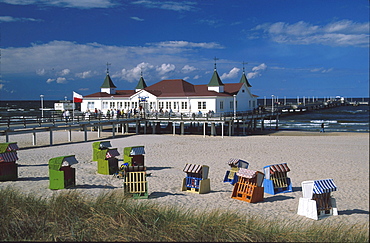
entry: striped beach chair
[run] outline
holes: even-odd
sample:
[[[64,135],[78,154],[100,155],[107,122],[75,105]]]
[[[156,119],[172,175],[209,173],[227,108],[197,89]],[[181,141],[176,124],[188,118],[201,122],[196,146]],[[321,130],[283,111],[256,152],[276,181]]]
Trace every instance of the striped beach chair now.
[[[290,170],[286,162],[281,164],[269,165],[264,167],[263,169],[265,176],[264,183],[263,181],[264,192],[270,194],[274,195],[279,193],[283,193],[292,192],[292,184],[290,178],[287,177],[287,174]]]
[[[240,170],[238,169],[243,168],[247,169],[249,165],[249,163],[243,160],[239,159],[232,158],[226,163],[230,166],[230,170],[226,171],[226,173],[224,177],[224,182],[231,183],[229,184],[233,185],[237,182],[238,178],[239,177],[235,174]]]
[[[262,172],[246,169],[241,167],[236,174],[238,178],[238,182],[235,183],[232,194],[232,198],[252,203],[263,201],[264,194],[264,190],[262,186],[263,182],[264,175]]]
[[[183,180],[182,187],[182,191],[194,192],[195,193],[201,194],[206,193],[210,191],[210,180],[208,177],[209,167],[205,165],[188,164],[187,162],[183,170],[187,175]]]
[[[302,183],[302,189],[303,197],[299,199],[298,214],[313,219],[317,220],[331,215],[338,215],[338,211],[336,205],[336,200],[331,196],[331,192],[337,191],[337,188],[333,180],[334,179],[322,179],[324,180],[304,181]]]
[[[11,142],[13,143],[0,143],[0,181],[15,180],[19,179],[18,178],[18,165],[16,162],[18,159],[17,150],[20,150],[19,149],[16,142]]]

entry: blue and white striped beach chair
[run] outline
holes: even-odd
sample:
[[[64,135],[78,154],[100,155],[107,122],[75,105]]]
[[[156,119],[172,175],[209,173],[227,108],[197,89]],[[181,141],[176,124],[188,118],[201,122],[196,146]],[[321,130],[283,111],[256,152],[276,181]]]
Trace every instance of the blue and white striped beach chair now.
[[[337,188],[333,180],[334,179],[322,179],[324,180],[306,181],[302,181],[302,187],[303,197],[299,199],[298,214],[300,215],[317,220],[331,215],[338,215],[335,199],[331,197],[331,192],[337,191]]]

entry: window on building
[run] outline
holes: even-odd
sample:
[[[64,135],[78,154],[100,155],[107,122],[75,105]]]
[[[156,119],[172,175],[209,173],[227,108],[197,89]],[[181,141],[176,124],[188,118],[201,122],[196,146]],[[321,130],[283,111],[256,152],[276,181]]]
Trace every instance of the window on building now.
[[[181,109],[187,109],[187,106],[188,102],[181,102]]]
[[[94,102],[88,102],[87,107],[88,110],[94,110],[95,106],[94,108]]]
[[[257,107],[256,106],[256,101],[254,99],[253,104],[253,108]]]
[[[163,109],[164,107],[164,102],[159,102],[159,109]]]
[[[103,102],[102,105],[102,109],[108,109],[108,102]]]
[[[233,106],[233,101],[230,101],[230,109],[233,109],[234,105]]]
[[[122,102],[117,102],[117,108],[121,109],[123,106],[122,107]]]
[[[177,110],[177,102],[174,102],[173,106],[175,110],[176,108]]]
[[[223,110],[224,108],[224,102],[222,101],[220,101],[220,110]]]
[[[171,109],[171,102],[166,102],[166,109]]]
[[[110,102],[110,108],[113,109],[115,108],[115,102]]]
[[[198,102],[198,109],[206,109],[206,102],[205,101],[203,102]]]

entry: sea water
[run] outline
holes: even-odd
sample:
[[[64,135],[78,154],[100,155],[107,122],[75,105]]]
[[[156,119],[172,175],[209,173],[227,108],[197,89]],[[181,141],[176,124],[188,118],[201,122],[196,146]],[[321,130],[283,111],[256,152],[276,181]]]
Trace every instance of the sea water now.
[[[328,132],[369,132],[369,105],[349,106],[342,106],[326,109],[300,112],[294,113],[296,114],[283,115],[279,117],[278,126],[279,130],[291,130],[314,131],[319,131],[321,128],[321,124],[324,123],[325,131]],[[276,120],[265,120],[265,127],[269,128],[271,121],[271,127],[276,126]]]

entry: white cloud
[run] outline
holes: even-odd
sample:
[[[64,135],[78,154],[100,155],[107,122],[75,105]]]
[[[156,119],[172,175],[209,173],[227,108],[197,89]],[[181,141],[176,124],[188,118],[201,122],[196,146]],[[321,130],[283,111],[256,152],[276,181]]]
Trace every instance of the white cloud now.
[[[193,66],[187,65],[186,65],[180,70],[184,73],[188,73],[196,70],[198,69]]]
[[[84,79],[92,77],[92,76],[97,73],[95,73],[90,70],[89,71],[85,71],[78,73],[76,73],[76,77],[78,77]]]
[[[198,58],[200,50],[213,50],[210,48],[218,49],[220,46],[214,43],[200,43],[181,41],[163,42],[164,45],[150,44],[143,46],[122,46],[104,45],[97,43],[92,43],[80,44],[75,42],[65,41],[53,41],[43,44],[33,44],[28,47],[10,47],[2,49],[2,70],[6,70],[10,74],[21,74],[32,73],[49,78],[48,83],[56,82],[56,77],[64,77],[69,80],[73,77],[83,79],[89,78],[98,75],[104,77],[105,73],[105,61],[111,63],[110,69],[111,77],[115,77],[122,81],[136,82],[139,80],[141,70],[146,81],[152,82],[156,82],[165,75],[175,78],[182,77],[184,73],[194,72],[191,76],[200,75],[196,72],[202,72],[209,67],[210,60],[203,60]],[[196,68],[190,65],[183,65],[186,63],[194,63],[198,63]],[[74,69],[66,68],[66,63],[72,68]],[[175,67],[183,67],[178,69]]]
[[[171,64],[162,64],[162,65],[156,68],[156,71],[160,74],[158,75],[163,75],[175,70],[175,65]]]
[[[196,75],[192,78],[194,79],[195,79],[195,80],[200,78],[202,76],[198,75]]]
[[[64,76],[68,75],[71,71],[69,70],[71,69],[64,69],[58,73],[60,74],[58,75]]]
[[[124,80],[126,80],[130,82],[138,82],[142,72],[144,77],[145,75],[145,73],[149,73],[150,71],[154,69],[154,65],[152,65],[148,63],[143,62],[131,69],[122,69],[120,73],[112,75],[112,78],[120,78]]]
[[[67,79],[63,77],[59,77],[56,79],[56,83],[61,84],[67,83]]]
[[[220,78],[223,79],[228,79],[235,78],[237,77],[240,70],[240,69],[235,67],[233,68],[228,72],[230,73],[226,73],[222,74]]]
[[[41,21],[43,20],[31,18],[17,18],[9,16],[0,16],[0,22],[20,22],[30,21],[32,22]]]
[[[174,1],[161,1],[143,0],[140,0],[132,2],[132,4],[141,5],[147,8],[155,8],[167,10],[178,11],[191,11],[195,10],[195,5],[197,5],[197,3],[196,2],[184,1],[178,1],[180,2]]]
[[[2,90],[4,86],[4,84],[0,84],[0,90]]]
[[[59,7],[80,8],[85,9],[96,8],[108,8],[112,7],[116,5],[110,0],[52,0],[54,1],[46,0],[2,0],[2,2],[15,5],[32,5],[53,6]]]
[[[132,19],[138,21],[144,21],[144,19],[137,17],[129,17]]]
[[[256,26],[253,30],[258,31],[262,30],[269,37],[274,41],[280,43],[284,43],[302,45],[315,44],[319,44],[333,46],[348,46],[369,47],[369,22],[363,23],[357,23],[350,20],[341,20],[323,26],[315,25],[302,21],[292,24],[282,22],[272,23],[267,23]],[[250,35],[254,38],[256,38],[256,31]]]
[[[195,48],[214,49],[222,49],[225,48],[220,45],[220,44],[213,42],[202,42],[198,43],[185,41],[168,41],[164,42],[161,42],[156,45],[163,47],[183,48]]]
[[[315,72],[326,73],[333,71],[333,68],[325,69],[321,67],[322,68],[315,68],[310,70],[311,72]]]
[[[246,77],[248,78],[246,79],[252,79],[256,77],[261,76],[261,72],[267,69],[267,65],[264,63],[261,64],[252,68],[252,72],[247,73]]]
[[[46,73],[45,69],[43,68],[41,69],[36,70],[36,73],[41,76],[45,75]]]
[[[48,78],[46,82],[46,83],[50,84],[48,83],[51,83],[55,81],[55,79]]]

